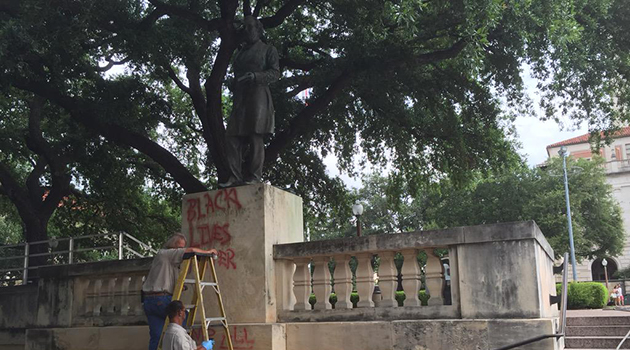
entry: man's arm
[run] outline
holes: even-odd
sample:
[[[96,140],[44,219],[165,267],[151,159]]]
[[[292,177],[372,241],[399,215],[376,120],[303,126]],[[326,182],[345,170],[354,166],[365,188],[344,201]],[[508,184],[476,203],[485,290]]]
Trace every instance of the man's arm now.
[[[185,249],[185,253],[190,253],[207,254],[211,254],[218,255],[218,253],[216,249],[205,250],[193,247],[190,247]]]

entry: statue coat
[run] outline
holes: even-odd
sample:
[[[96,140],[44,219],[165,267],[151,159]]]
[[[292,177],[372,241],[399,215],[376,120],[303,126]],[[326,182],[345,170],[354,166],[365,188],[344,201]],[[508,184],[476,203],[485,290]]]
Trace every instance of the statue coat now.
[[[233,109],[227,124],[226,136],[246,136],[254,134],[269,134],[274,132],[274,109],[270,91],[269,84],[279,79],[280,75],[278,54],[275,48],[259,40],[254,43],[241,49],[234,58],[233,67],[235,78],[232,84],[233,100]],[[255,80],[238,82],[237,79],[248,72],[252,72],[255,76]]]

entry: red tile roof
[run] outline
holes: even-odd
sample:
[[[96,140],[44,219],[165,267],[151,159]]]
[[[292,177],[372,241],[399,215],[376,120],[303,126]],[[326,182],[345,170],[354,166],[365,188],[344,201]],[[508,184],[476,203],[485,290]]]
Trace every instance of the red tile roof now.
[[[560,146],[573,145],[575,144],[586,143],[589,141],[590,133],[588,133],[583,135],[572,138],[555,143],[547,146],[547,149]],[[616,132],[611,136],[614,138],[625,137],[630,136],[630,127],[625,127]],[[603,138],[604,136],[603,131],[601,134]]]

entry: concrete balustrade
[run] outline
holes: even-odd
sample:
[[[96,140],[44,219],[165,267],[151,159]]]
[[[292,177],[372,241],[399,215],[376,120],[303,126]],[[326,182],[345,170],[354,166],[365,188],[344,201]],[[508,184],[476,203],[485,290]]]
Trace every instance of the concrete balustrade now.
[[[138,271],[134,271],[124,276],[105,275],[99,274],[84,276],[75,276],[73,283],[74,287],[72,293],[74,298],[72,320],[73,325],[83,325],[116,324],[122,318],[144,319],[144,313],[140,299],[142,284],[147,271],[143,268]]]
[[[396,253],[400,252],[405,259],[401,270],[402,286],[406,294],[404,306],[408,311],[400,311],[394,315],[412,312],[416,312],[419,318],[432,316],[438,313],[441,317],[450,318],[458,317],[457,306],[445,305],[442,295],[445,285],[442,261],[434,253],[434,247],[426,249],[410,249],[381,251],[372,249],[366,252],[353,252],[349,254],[333,254],[321,256],[314,254],[309,258],[285,256],[281,259],[295,264],[296,270],[292,281],[286,281],[291,285],[296,298],[296,304],[285,308],[291,312],[281,313],[281,319],[311,318],[310,314],[317,315],[318,320],[327,320],[327,316],[318,312],[320,310],[331,310],[329,314],[330,320],[353,319],[362,311],[351,312],[337,311],[332,310],[367,309],[379,308],[384,309],[399,307],[396,297],[399,273],[395,264]],[[432,296],[428,304],[435,307],[426,307],[427,313],[417,309],[422,306],[418,296],[421,286],[421,270],[416,258],[421,250],[427,254],[426,273],[426,289]],[[356,258],[357,266],[354,276],[356,283],[355,292],[360,296],[355,308],[350,299],[353,289],[352,274],[350,263],[352,256]],[[377,255],[380,261],[377,275],[380,294],[374,294],[376,282],[371,260]],[[276,245],[276,253],[285,254],[282,249],[294,249],[296,244]],[[303,243],[302,254],[308,255],[309,246],[314,246],[318,244]],[[333,305],[329,301],[333,288],[338,301]],[[332,258],[336,264],[332,275],[328,265]],[[316,300],[312,308],[309,302],[312,290]],[[387,310],[379,310],[373,315],[388,314]],[[443,310],[438,310],[439,306],[444,306]],[[313,269],[312,276],[309,268]],[[375,295],[379,300],[374,300]]]
[[[0,288],[1,293],[11,297],[0,297],[0,329],[14,329],[60,327],[80,327],[145,324],[146,320],[141,302],[140,291],[151,262],[151,258],[101,262],[71,265],[45,267],[37,270],[38,283],[21,286]]]
[[[274,258],[277,263],[287,263],[295,265],[293,279],[284,279],[282,288],[293,292],[296,298],[295,305],[278,305],[278,319],[282,322],[292,322],[421,319],[435,318],[448,319],[516,316],[521,318],[542,317],[554,317],[556,308],[549,304],[549,295],[554,294],[553,281],[549,273],[553,252],[534,222],[523,222],[374,236],[274,245]],[[404,260],[400,272],[402,279],[401,285],[406,297],[401,308],[395,298],[399,272],[394,263],[397,252],[401,254]],[[446,285],[443,263],[435,253],[436,249],[446,250],[450,266],[450,288],[445,289]],[[355,308],[349,300],[353,287],[349,262],[352,257],[356,258],[355,290],[360,296]],[[375,282],[371,260],[375,256],[379,256],[378,283],[381,293],[375,304],[373,297]],[[430,295],[427,306],[422,306],[418,294],[424,281],[425,292]],[[420,252],[426,253],[426,265],[421,267],[416,261]],[[338,300],[334,306],[329,303],[330,292],[334,289]],[[332,275],[327,264],[331,259],[337,263]],[[312,308],[308,301],[312,291],[317,301]],[[519,276],[519,285],[512,283],[514,276]],[[467,256],[466,261],[462,263],[460,256]],[[494,271],[490,275],[483,271]]]

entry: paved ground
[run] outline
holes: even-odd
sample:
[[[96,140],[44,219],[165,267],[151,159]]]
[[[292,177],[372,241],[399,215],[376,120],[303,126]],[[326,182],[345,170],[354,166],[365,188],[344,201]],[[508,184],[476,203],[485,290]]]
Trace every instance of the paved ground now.
[[[626,317],[630,316],[630,306],[625,306],[621,307],[617,307],[617,309],[603,309],[581,310],[567,310],[567,317]]]

